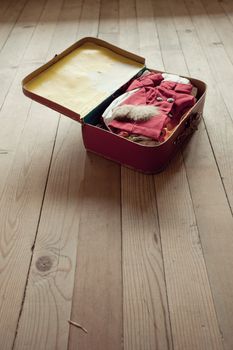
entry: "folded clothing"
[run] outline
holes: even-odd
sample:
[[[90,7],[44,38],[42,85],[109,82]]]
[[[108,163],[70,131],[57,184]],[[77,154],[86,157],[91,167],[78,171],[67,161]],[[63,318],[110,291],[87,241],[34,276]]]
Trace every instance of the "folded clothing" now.
[[[141,76],[133,81],[129,86],[126,92],[113,102],[103,114],[104,121],[110,130],[116,133],[123,131],[135,135],[139,135],[150,138],[154,140],[162,142],[164,139],[164,130],[172,130],[175,126],[179,124],[180,120],[184,113],[194,105],[196,100],[192,93],[193,86],[188,79],[173,75],[149,72],[151,73]]]
[[[149,137],[155,140],[159,140],[160,136],[161,136],[161,132],[164,127],[164,121],[166,117],[166,115],[164,119],[164,115],[160,115],[149,119],[148,120],[136,122],[132,121],[125,121],[113,120],[109,125],[113,130],[114,132],[114,129],[118,130],[125,131],[131,134],[143,135],[144,136]]]

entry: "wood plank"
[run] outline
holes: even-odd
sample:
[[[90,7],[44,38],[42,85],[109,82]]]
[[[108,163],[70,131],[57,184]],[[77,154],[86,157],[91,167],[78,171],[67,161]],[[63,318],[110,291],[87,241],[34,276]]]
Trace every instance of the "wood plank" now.
[[[183,74],[183,68],[185,64],[183,55],[181,54],[179,40],[173,32],[173,24],[169,16],[164,13],[164,10],[167,5],[166,1],[163,3],[159,2],[153,5],[155,19],[159,41],[161,53],[164,64],[167,71],[178,74]]]
[[[38,229],[37,238],[34,245],[34,252],[28,277],[27,289],[18,328],[15,349],[32,349],[63,349],[67,348],[69,329],[69,325],[67,321],[70,317],[77,249],[77,237],[79,221],[80,199],[79,190],[83,175],[83,169],[85,152],[82,145],[80,125],[65,117],[60,121],[56,143],[44,200]],[[62,46],[69,45],[70,40],[75,40],[77,29],[77,19],[79,19],[81,7],[79,3],[76,7],[74,0],[67,0],[62,8],[57,25],[59,29],[53,37],[53,43],[51,47]],[[70,26],[68,31],[65,19],[76,18],[76,25]],[[64,23],[64,31],[61,30]]]
[[[12,4],[13,0],[8,0],[10,1],[4,0],[1,1],[0,16],[0,17],[2,21],[4,17],[3,17],[6,11]]]
[[[157,32],[156,23],[153,16],[153,7],[151,1],[147,0],[143,1],[143,2],[136,0],[136,9],[137,21],[138,35],[138,39],[140,46],[140,52],[146,59],[146,66],[150,68],[155,68],[159,70],[163,70],[163,63],[161,54],[160,49],[160,44]],[[150,35],[147,34],[150,33]]]
[[[156,205],[156,199],[152,177],[138,173],[122,167],[121,176],[122,196],[122,253],[123,275],[123,308],[124,330],[124,349],[130,350],[172,349],[172,345],[169,316],[168,311],[160,237]],[[162,62],[154,23],[151,17],[152,9],[150,1],[136,2],[136,9],[133,1],[122,2],[120,4],[120,39],[121,44],[134,52],[138,45],[140,55],[146,57],[147,64],[161,68]],[[150,38],[146,37],[149,31]]]
[[[138,35],[137,22],[135,10],[135,5],[134,1],[127,1],[119,0],[119,34],[120,32],[119,41],[119,46],[135,53],[139,53],[139,46]]]
[[[232,160],[233,162],[232,144],[231,140],[233,139],[232,121],[227,108],[223,100],[221,91],[219,86],[215,80],[215,75],[210,69],[209,64],[194,27],[183,1],[177,1],[177,6],[172,8],[174,15],[175,26],[178,33],[187,64],[191,75],[201,79],[204,77],[205,81],[208,85],[208,92],[205,111],[205,121],[208,131],[208,136],[211,142],[221,175],[224,186],[226,190],[230,205],[233,207],[233,182],[232,175],[233,169]]]
[[[0,236],[2,251],[1,257],[3,269],[1,276],[1,310],[0,321],[1,325],[0,330],[1,346],[5,349],[10,349],[13,344],[19,315],[21,311],[21,306],[23,299],[26,280],[32,252],[31,250],[35,238],[46,179],[57,125],[56,113],[38,105],[33,104],[27,117],[27,110],[29,105],[23,103],[23,108],[18,110],[21,114],[17,115],[17,105],[13,107],[8,106],[3,116],[2,123],[7,116],[7,111],[12,111],[13,119],[5,120],[3,136],[3,141],[7,142],[7,151],[5,155],[10,156],[7,162],[9,168],[5,169],[8,174],[4,188],[1,196],[0,229],[1,234]],[[25,7],[26,14],[22,13],[21,20],[34,22],[38,15],[34,9],[30,12],[28,7]],[[8,122],[10,125],[15,117],[19,117],[19,121],[15,122],[19,125],[19,130],[14,129],[14,135],[10,137],[4,134],[4,129],[9,130]],[[19,101],[19,92],[22,99],[21,91],[19,91],[17,86],[11,97],[15,96]],[[6,53],[11,53],[11,45],[4,55],[6,59]],[[45,126],[46,127],[38,128],[38,123]],[[16,134],[17,142],[12,137]],[[11,144],[13,146],[12,153],[10,148]],[[28,43],[25,39],[24,44]],[[9,98],[8,103],[12,102]],[[13,166],[10,165],[12,160]],[[13,148],[17,146],[17,150]]]
[[[27,73],[35,67],[29,66],[18,69],[17,65],[12,67],[2,69],[0,73],[1,77],[1,100],[4,101],[3,105],[0,111],[0,123],[1,127],[0,131],[1,145],[1,154],[3,155],[0,160],[0,169],[2,170],[0,173],[0,195],[4,187],[17,146],[21,134],[28,114],[30,104],[29,100],[22,98],[22,95],[20,83],[23,77]],[[35,11],[28,6],[26,6],[19,19],[19,21],[25,19],[26,23],[30,21],[36,25],[40,12],[43,8],[43,2],[41,2],[41,7],[36,6],[36,11]],[[15,45],[15,37],[18,37],[17,33],[17,29],[14,29],[9,38],[10,44],[8,43],[4,48],[4,54],[5,58],[3,61],[8,57],[10,57]],[[28,37],[30,37],[27,26],[24,31],[19,36],[24,39],[18,55],[16,50],[15,54],[15,60],[19,62],[25,49],[28,44]],[[30,35],[35,28],[30,24]],[[2,52],[0,55],[0,62],[2,58]],[[14,13],[15,9],[13,6],[12,10]],[[16,26],[20,27],[18,21]],[[12,89],[10,87],[12,83]]]
[[[19,68],[16,67],[4,70],[4,77],[5,75],[7,85],[11,84],[11,79],[13,79],[12,86],[6,96],[4,103],[0,112],[0,127],[1,148],[4,155],[0,161],[0,180],[0,193],[1,193],[5,184],[15,153],[23,129],[27,118],[28,111],[31,105],[30,100],[25,98],[22,94],[21,87],[21,81],[29,72],[35,70],[45,59],[43,55],[46,50],[48,51],[48,46],[54,29],[49,26],[46,31],[47,33],[47,40],[44,39],[39,46],[40,48],[40,56],[35,45],[34,37],[38,37],[37,32],[41,33],[41,25],[36,28],[35,33],[32,33],[32,40],[29,42],[27,51],[31,53],[31,58],[30,62],[27,55],[20,58],[21,62]],[[41,21],[44,22],[46,19],[46,12],[42,13]],[[56,23],[57,13],[54,11],[54,26]],[[51,7],[53,6],[51,1],[46,5]],[[10,56],[11,49],[11,45],[7,51]],[[30,20],[27,14],[25,21]],[[57,12],[60,8],[57,2]],[[33,53],[35,49],[35,57],[33,60]],[[33,8],[32,10],[32,16],[35,15]],[[5,87],[4,84],[5,79],[3,82],[3,91]],[[25,17],[23,13],[21,19]],[[54,40],[60,42],[58,38]],[[50,56],[50,51],[48,54],[48,59]],[[15,73],[15,79],[13,77]],[[29,9],[27,9],[28,14]]]
[[[24,99],[22,95],[20,83],[22,79],[28,71],[28,68],[19,71],[13,81],[12,87],[9,92],[2,108],[0,111],[0,140],[1,138],[0,151],[1,155],[0,160],[0,195],[2,194],[6,181],[10,172],[11,167],[17,147],[27,116],[29,109],[31,104],[29,99]]]
[[[122,229],[123,249],[122,253],[123,273],[123,293],[124,301],[123,305],[124,327],[124,349],[172,349],[172,344],[165,283],[164,278],[164,271],[161,248],[160,236],[157,213],[156,200],[154,189],[153,178],[133,171],[122,168]]]
[[[64,0],[57,0],[55,5],[53,0],[48,0],[41,15],[40,20],[34,32],[30,41],[30,45],[25,52],[23,62],[42,61],[43,63],[48,56],[49,47],[54,34],[55,28],[56,30],[57,19],[59,15],[63,1]],[[38,45],[43,41],[43,45]],[[47,45],[44,44],[47,43]]]
[[[14,159],[14,164],[8,177],[7,182],[0,200],[0,232],[1,260],[2,272],[0,277],[1,289],[0,330],[1,345],[4,350],[11,349],[13,344],[18,319],[24,294],[24,289],[31,257],[31,252],[37,228],[37,225],[49,163],[51,155],[54,137],[54,130],[56,130],[57,120],[52,117],[48,118],[48,114],[44,112],[44,108],[33,105],[29,117],[16,153]],[[38,128],[38,123],[43,127]]]
[[[31,1],[27,3],[23,10],[8,38],[8,39],[1,52],[0,59],[1,64],[1,68],[7,68],[13,66],[17,66],[20,62],[23,56],[29,42],[34,31],[38,21],[43,10],[45,1],[39,2],[35,0],[31,0]],[[15,39],[17,36],[17,40]]]
[[[185,169],[180,155],[178,155],[174,162],[164,174],[158,175],[155,179],[156,191],[158,202],[158,208],[164,263],[170,315],[173,339],[174,349],[218,349],[223,349],[211,292],[204,260],[203,253],[199,238],[197,224],[193,210],[192,202],[188,186]]]
[[[84,152],[80,132],[80,126],[67,118],[62,118],[60,124],[44,201],[38,231],[25,297],[22,314],[20,320],[14,349],[67,349],[69,326],[68,321],[70,317],[76,261],[77,245],[77,238],[79,222],[80,203],[81,199],[79,193],[81,183],[83,179]]]
[[[99,13],[100,5],[100,0],[87,0],[89,1],[84,1],[84,4],[82,10],[82,16],[80,21],[79,24],[77,35],[77,39],[79,39],[86,36],[91,36],[95,37],[98,33],[99,21],[100,11]]]
[[[101,3],[101,7],[99,23],[98,37],[111,43],[115,45],[118,45],[119,35],[119,4],[118,0],[102,0]]]
[[[19,1],[17,0],[12,0],[10,1],[1,1],[0,16],[0,52],[3,47],[7,39],[19,16],[23,10],[24,5],[25,7],[26,0]]]
[[[203,50],[205,53],[209,63],[210,68],[214,77],[215,81],[219,88],[222,96],[222,98],[226,105],[232,119],[233,121],[233,107],[232,103],[233,95],[232,85],[233,75],[233,66],[226,52],[224,47],[221,43],[219,36],[214,29],[213,25],[208,17],[204,8],[202,4],[199,0],[192,0],[192,7],[189,2],[185,2],[189,11],[199,39]],[[205,16],[199,16],[199,13],[203,13]]]
[[[120,45],[119,44],[119,4],[118,0],[102,0],[101,3],[99,21],[98,37],[101,39],[105,40],[116,46]]]
[[[103,349],[109,349],[116,350],[121,349],[122,343],[122,285],[121,262],[121,233],[120,210],[120,167],[116,164],[89,153],[86,158],[83,183],[81,187],[82,199],[82,207],[80,219],[78,246],[77,265],[71,319],[87,328],[88,334],[75,327],[70,327],[69,349]],[[96,36],[98,32],[100,11],[99,3],[85,0],[79,27],[78,37],[92,35]],[[105,5],[110,7],[104,11],[111,11],[111,2],[102,4],[101,9]],[[105,18],[103,14],[102,20]]]
[[[195,214],[192,201],[192,193],[189,188],[189,181],[181,155],[178,155],[176,159],[164,174],[159,175],[155,177],[156,190],[158,201],[158,206],[165,271],[174,347],[176,349],[222,349],[223,347],[220,334],[211,291],[201,245],[199,238],[198,222],[196,222]],[[169,5],[168,1],[157,1],[155,8],[156,19],[158,31],[165,68],[167,71],[176,70],[185,75],[189,75],[187,69],[182,51],[180,45],[169,9]],[[193,180],[198,181],[199,177],[194,177]],[[169,58],[174,56],[174,61]],[[207,147],[208,145],[208,140],[206,135]],[[173,37],[172,44],[170,38]]]
[[[31,0],[30,3],[27,3],[20,15],[14,27],[10,32],[9,36],[6,42],[1,51],[0,58],[0,78],[1,82],[0,99],[0,106],[2,106],[8,92],[13,81],[22,58],[25,50],[27,46],[30,41],[31,36],[36,26],[40,16],[42,9],[43,11],[44,0],[41,1]],[[17,5],[17,9],[19,4],[23,5],[23,0],[20,0]],[[13,6],[12,11],[16,10]]]
[[[1,157],[0,164],[0,169],[3,169],[0,173],[1,182],[0,183],[0,193],[1,193],[8,175],[22,131],[24,127],[30,105],[30,101],[24,98],[21,91],[21,80],[26,74],[35,69],[38,63],[31,62],[33,63],[28,62],[27,64],[18,65],[3,69],[0,73],[2,77],[2,87],[1,91],[4,102],[0,112],[0,122],[1,128],[0,132],[1,142],[1,147],[4,157]],[[30,7],[26,5],[25,12],[22,13],[19,20],[21,24],[19,25],[24,28],[25,23],[33,22],[36,25],[40,8],[36,5],[36,12],[33,7],[35,5],[31,2],[32,7],[31,12],[31,18],[30,15]],[[29,49],[33,50],[33,46],[24,38],[29,36],[29,32],[21,34],[24,39],[24,45],[22,45],[22,49],[19,55],[15,54],[15,58],[19,63],[24,60],[23,55],[25,46],[29,45]],[[4,53],[5,57],[9,57],[15,44],[13,40],[10,36],[11,44],[8,44],[8,49],[5,49]],[[31,36],[33,34],[34,26],[26,24],[26,32],[30,29]],[[41,51],[48,45],[45,39],[40,45]],[[17,30],[13,29],[17,31],[13,34],[13,38],[18,37]],[[43,1],[41,4],[41,12],[43,8]],[[1,62],[2,53],[0,57]],[[10,87],[12,83],[12,88]]]
[[[82,195],[82,208],[80,220],[79,233],[77,263],[77,271],[75,281],[71,319],[79,323],[87,329],[88,334],[74,327],[71,327],[70,334],[69,349],[76,349],[91,350],[110,349],[117,350],[121,348],[122,336],[122,302],[121,298],[122,292],[121,267],[121,236],[120,213],[119,168],[116,164],[93,155],[89,154],[86,158],[83,183],[81,187]]]
[[[202,0],[202,3],[205,9],[207,15],[209,16],[211,23],[219,38],[220,40],[214,45],[223,45],[224,48],[231,62],[232,64],[233,62],[233,44],[232,46],[233,38],[233,28],[232,24],[230,20],[226,15],[219,1],[215,0],[210,1],[208,0]]]
[[[54,57],[54,55],[59,53],[63,51],[73,44],[76,39],[77,41],[77,34],[80,16],[83,4],[83,1],[69,0],[70,1],[65,0],[60,19],[57,23],[55,32],[53,36],[53,39],[49,47],[48,57]]]
[[[213,157],[210,157],[211,149],[207,142],[205,133],[203,129],[200,129],[199,138],[192,141],[186,151],[190,153],[189,157],[185,152],[185,163],[188,175],[196,217],[209,278],[219,325],[224,343],[224,348],[228,350],[232,349],[233,340],[232,339],[232,323],[233,295],[232,291],[233,285],[232,277],[233,261],[233,239],[232,235],[233,229],[233,222],[232,217],[224,191],[221,185],[221,180],[217,176],[218,170]]]
[[[233,240],[232,236],[233,228],[232,216],[229,208],[224,190],[221,185],[221,180],[218,174],[219,169],[229,198],[231,198],[232,188],[232,153],[231,149],[233,133],[231,120],[214,79],[206,58],[201,46],[191,19],[183,1],[177,1],[175,6],[170,2],[174,18],[175,28],[179,36],[183,52],[191,75],[204,80],[208,83],[208,92],[204,117],[208,132],[218,164],[218,169],[214,159],[211,155],[211,147],[209,144],[203,126],[197,136],[193,137],[184,153],[185,161],[194,207],[207,267],[219,323],[224,342],[225,349],[232,349],[233,345],[232,334],[233,286],[231,286],[232,280],[233,260],[232,256],[233,246]],[[211,217],[211,221],[206,219]]]
[[[233,4],[231,0],[223,0],[222,2],[221,0],[221,5],[224,10],[226,15],[230,20],[233,25]]]

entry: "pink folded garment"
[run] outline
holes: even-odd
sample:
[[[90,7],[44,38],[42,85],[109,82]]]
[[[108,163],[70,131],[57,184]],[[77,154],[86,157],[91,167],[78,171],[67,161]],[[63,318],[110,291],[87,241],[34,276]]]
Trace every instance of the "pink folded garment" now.
[[[195,104],[196,98],[191,94],[193,88],[188,79],[173,75],[165,74],[165,80],[161,73],[153,73],[153,72],[136,79],[131,83],[127,90],[129,92],[135,89],[135,92],[131,94],[121,103],[117,107],[113,109],[113,118],[115,113],[118,117],[121,107],[125,106],[126,113],[125,118],[121,115],[122,120],[113,119],[108,125],[114,132],[126,131],[127,132],[144,136],[151,138],[155,140],[160,140],[163,129],[167,127],[171,130],[177,125],[179,124],[181,118],[187,110],[188,110]],[[135,114],[128,111],[134,106],[152,106],[156,107],[155,115],[148,115],[148,118],[139,118],[136,121]]]
[[[170,115],[175,126],[178,124],[182,115],[183,115],[185,111],[192,107],[195,103],[195,97],[191,94],[192,88],[192,84],[178,84],[173,82],[165,81],[157,87],[142,87],[128,98],[124,100],[124,104],[133,105],[153,105],[159,107],[160,110],[168,115]]]
[[[152,72],[146,75],[143,75],[140,77],[134,80],[133,81],[128,88],[127,91],[129,91],[143,87],[147,87],[146,86],[150,87],[154,87],[160,85],[160,84],[164,78],[163,77],[161,73],[156,73]]]
[[[151,138],[155,140],[159,140],[163,128],[164,128],[166,120],[167,120],[167,115],[162,113],[158,116],[153,117],[148,120],[144,121],[123,121],[114,120],[108,125],[114,130],[115,129],[127,132],[131,134],[135,134],[145,136]]]

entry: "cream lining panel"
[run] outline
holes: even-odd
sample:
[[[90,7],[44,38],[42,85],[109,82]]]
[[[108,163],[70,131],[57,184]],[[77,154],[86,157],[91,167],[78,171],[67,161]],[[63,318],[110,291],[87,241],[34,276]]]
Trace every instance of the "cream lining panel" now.
[[[97,105],[138,72],[144,65],[120,55],[108,49],[90,42],[88,42],[79,47],[35,77],[25,85],[26,89],[38,95],[65,107],[79,114],[82,118]]]

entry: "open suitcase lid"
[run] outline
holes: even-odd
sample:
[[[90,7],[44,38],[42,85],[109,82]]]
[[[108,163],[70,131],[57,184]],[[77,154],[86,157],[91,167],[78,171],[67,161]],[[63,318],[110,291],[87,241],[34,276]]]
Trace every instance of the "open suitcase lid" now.
[[[99,39],[87,37],[82,39],[30,74],[22,81],[23,91],[25,95],[61,113],[79,121],[99,104],[123,85],[140,71],[144,67],[145,59],[141,57],[128,52]]]

